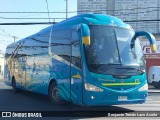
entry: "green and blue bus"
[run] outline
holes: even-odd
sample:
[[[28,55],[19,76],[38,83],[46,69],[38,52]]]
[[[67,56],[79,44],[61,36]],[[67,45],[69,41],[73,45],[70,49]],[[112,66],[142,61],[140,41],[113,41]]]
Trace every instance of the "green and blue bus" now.
[[[22,90],[35,92],[49,96],[52,102],[59,104],[61,104],[67,101],[84,106],[98,106],[122,104],[136,104],[145,102],[148,94],[148,86],[146,78],[145,63],[140,43],[138,37],[145,36],[149,41],[153,52],[156,51],[155,39],[152,34],[144,31],[134,31],[131,26],[125,23],[121,20],[113,16],[98,14],[83,14],[68,19],[46,28],[35,34],[7,46],[5,56],[6,60],[5,71],[5,83],[8,85],[13,87],[13,91],[15,92],[20,89]]]

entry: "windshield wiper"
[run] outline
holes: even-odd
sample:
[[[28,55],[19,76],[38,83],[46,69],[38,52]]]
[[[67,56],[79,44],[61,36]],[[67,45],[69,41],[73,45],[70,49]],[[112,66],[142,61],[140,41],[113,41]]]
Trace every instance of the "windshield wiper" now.
[[[146,71],[139,69],[141,68],[129,67],[123,67],[119,68],[116,69],[124,69],[131,70],[135,70],[140,73],[144,73]]]
[[[108,63],[110,64],[105,64],[109,66],[110,65],[123,65],[119,63]]]
[[[101,70],[106,67],[110,66],[121,65],[123,64],[117,63],[107,63],[109,64],[104,64],[98,68],[100,69],[98,70]]]

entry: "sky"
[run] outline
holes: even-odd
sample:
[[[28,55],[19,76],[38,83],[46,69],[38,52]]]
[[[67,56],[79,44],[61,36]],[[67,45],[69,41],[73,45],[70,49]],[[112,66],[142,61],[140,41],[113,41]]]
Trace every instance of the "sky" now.
[[[49,22],[49,20],[50,19],[5,19],[8,18],[48,18],[48,14],[46,13],[2,13],[3,12],[47,12],[47,6],[46,1],[48,1],[48,6],[49,12],[65,12],[66,10],[66,0],[0,0],[0,23],[16,23],[35,22]],[[14,40],[13,36],[17,37],[15,40],[17,41],[33,34],[38,32],[43,29],[51,25],[0,25],[0,53],[5,53],[6,46],[14,42]],[[68,13],[68,18],[73,16],[77,15],[76,10],[77,12],[77,0],[68,0],[68,12],[73,11],[75,12],[71,13]],[[50,18],[52,18],[66,18],[66,14],[64,13],[51,13],[49,14]],[[55,19],[55,23],[56,22],[59,22],[65,19]],[[54,20],[52,19],[50,21],[53,22]]]

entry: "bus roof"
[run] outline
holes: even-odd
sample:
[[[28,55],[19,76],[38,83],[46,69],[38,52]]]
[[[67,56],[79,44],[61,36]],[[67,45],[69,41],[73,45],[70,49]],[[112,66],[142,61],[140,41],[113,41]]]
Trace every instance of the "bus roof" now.
[[[99,25],[104,25],[115,26],[123,28],[131,29],[131,26],[125,23],[120,19],[109,15],[99,14],[81,14],[83,15],[79,15],[75,16],[63,21],[50,26],[42,30],[37,33],[25,38],[21,40],[16,42],[17,43],[13,43],[7,46],[9,47],[13,46],[19,43],[27,40],[34,37],[38,36],[38,34],[44,34],[48,32],[49,33],[52,27],[53,29],[53,30],[65,28],[72,28],[83,23],[89,25],[93,24],[94,26],[94,24]]]
[[[130,29],[131,27],[131,26],[125,23],[120,19],[116,17],[108,15],[100,14],[81,14],[83,15],[78,15],[70,18],[61,22],[58,23],[54,25],[44,29],[40,31],[40,33],[43,32],[47,31],[50,27],[53,27],[55,29],[64,28],[68,27],[66,28],[70,28],[76,25],[78,25],[83,23],[88,25],[92,24],[105,25],[110,25],[119,27],[123,28],[127,28]]]

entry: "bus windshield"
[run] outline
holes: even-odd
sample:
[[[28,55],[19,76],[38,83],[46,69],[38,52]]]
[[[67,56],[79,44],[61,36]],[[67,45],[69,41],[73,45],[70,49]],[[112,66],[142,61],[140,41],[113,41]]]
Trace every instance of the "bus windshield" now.
[[[96,25],[92,25],[90,26],[91,38],[91,43],[89,46],[85,46],[85,52],[86,60],[88,67],[91,72],[102,73],[110,74],[114,74],[115,68],[120,67],[131,68],[135,69],[138,68],[144,68],[144,62],[143,55],[139,41],[140,40],[136,40],[134,48],[131,48],[131,41],[134,36],[135,32],[131,29],[127,29],[116,27],[108,26]]]

